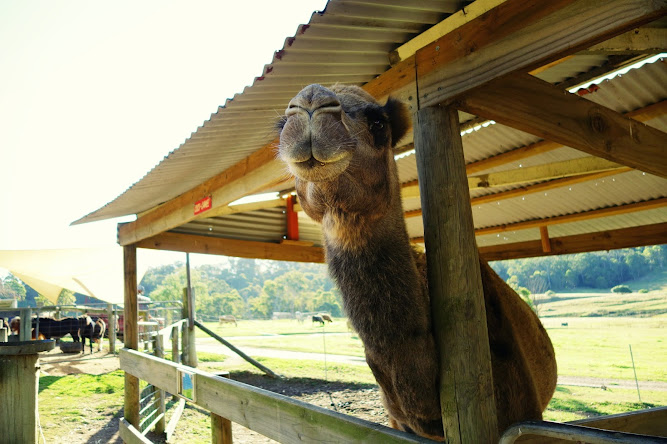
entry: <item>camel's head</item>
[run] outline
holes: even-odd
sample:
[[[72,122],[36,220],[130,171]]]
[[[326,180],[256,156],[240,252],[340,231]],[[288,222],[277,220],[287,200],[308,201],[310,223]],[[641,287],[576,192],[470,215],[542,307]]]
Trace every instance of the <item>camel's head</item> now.
[[[291,100],[280,123],[280,157],[297,178],[309,182],[324,182],[333,181],[349,168],[357,169],[372,168],[375,161],[386,158],[389,151],[409,129],[410,121],[404,104],[390,98],[383,107],[371,96],[360,88],[355,86],[335,85],[329,88],[314,84],[304,88]]]

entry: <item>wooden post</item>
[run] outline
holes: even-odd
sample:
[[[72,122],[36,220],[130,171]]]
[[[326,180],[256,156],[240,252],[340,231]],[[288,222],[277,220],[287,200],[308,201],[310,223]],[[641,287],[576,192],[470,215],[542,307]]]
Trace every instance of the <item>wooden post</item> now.
[[[230,420],[211,412],[210,417],[211,415],[212,444],[233,444],[232,431],[232,423]],[[229,374],[227,371],[226,374],[220,376],[224,377],[229,378]]]
[[[32,339],[32,312],[31,308],[21,308],[20,311],[20,319],[19,341],[28,341]]]
[[[138,311],[136,246],[132,245],[124,246],[124,340],[125,348],[136,350],[138,349]],[[124,414],[127,421],[135,427],[139,429],[139,401],[140,397],[139,380],[138,378],[126,372],[125,379]]]
[[[108,333],[109,343],[109,352],[113,354],[115,351],[116,329],[116,319],[113,304],[108,303],[107,306]]]
[[[424,225],[428,272],[429,290],[435,340],[440,352],[440,397],[446,443],[494,443],[498,441],[498,431],[485,310],[478,252],[476,245],[462,143],[459,131],[458,112],[454,107],[433,107],[418,110],[414,133]]]
[[[187,290],[186,294],[187,298],[188,318],[187,338],[188,342],[188,348],[187,359],[184,364],[193,367],[197,367],[198,362],[196,353],[195,336],[195,295],[191,285],[189,253],[186,253],[186,264],[187,286]]]
[[[165,402],[166,394],[165,390],[157,389],[156,387],[156,395],[158,406],[157,408],[158,410],[157,414],[162,416],[161,417],[156,424],[154,431],[158,434],[162,434],[165,433],[166,427],[166,419],[165,415],[166,409]],[[155,338],[155,356],[160,358],[164,358],[164,338],[162,334],[157,334]]]
[[[171,340],[172,346],[172,361],[176,363],[181,363],[181,358],[179,348],[179,335],[180,325],[172,328]],[[175,401],[179,399],[177,395],[173,393],[173,400]]]
[[[0,410],[0,435],[2,442],[9,442],[37,444],[39,435],[37,430],[38,418],[38,390],[39,374],[38,353],[54,349],[55,340],[39,341],[29,340],[9,343],[5,342],[0,345],[0,398],[3,404]]]
[[[188,355],[189,351],[189,342],[187,324],[181,324],[181,362],[186,365],[188,365],[189,361]],[[183,302],[182,315],[183,319],[188,319],[188,310],[189,312],[188,303],[189,302],[188,295],[188,291],[187,287],[183,289]]]
[[[548,227],[546,226],[540,226],[540,231],[541,243],[543,252],[548,253],[550,253],[552,249],[551,248],[551,244],[548,232]]]

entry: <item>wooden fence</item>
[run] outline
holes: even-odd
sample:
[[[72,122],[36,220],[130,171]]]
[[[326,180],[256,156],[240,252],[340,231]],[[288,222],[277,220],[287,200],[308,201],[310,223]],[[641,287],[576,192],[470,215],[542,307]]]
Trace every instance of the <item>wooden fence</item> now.
[[[192,374],[194,385],[193,401],[187,401],[211,412],[212,436],[225,436],[222,419],[227,419],[282,443],[325,442],[359,443],[364,442],[401,443],[425,443],[434,441],[405,433],[380,425],[298,401],[284,396],[196,369],[130,349],[121,349],[120,362],[122,370],[166,392],[179,394],[179,370]],[[141,432],[126,422],[121,421],[121,438],[129,443],[147,442]],[[217,442],[232,442],[221,440]]]

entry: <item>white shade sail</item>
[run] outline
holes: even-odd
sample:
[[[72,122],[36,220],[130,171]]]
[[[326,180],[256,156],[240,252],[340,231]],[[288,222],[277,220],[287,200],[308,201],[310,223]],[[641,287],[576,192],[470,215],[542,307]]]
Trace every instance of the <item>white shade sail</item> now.
[[[63,288],[99,299],[109,303],[119,304],[123,302],[124,296],[123,259],[122,247],[104,247],[99,248],[36,250],[6,250],[0,251],[0,266],[8,270],[43,296],[55,304],[59,295]],[[144,275],[142,270],[137,276]]]

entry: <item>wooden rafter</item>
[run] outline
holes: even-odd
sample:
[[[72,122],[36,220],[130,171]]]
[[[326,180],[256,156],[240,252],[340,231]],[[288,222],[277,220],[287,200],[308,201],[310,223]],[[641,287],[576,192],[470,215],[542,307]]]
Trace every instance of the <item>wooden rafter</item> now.
[[[509,151],[484,159],[466,164],[466,170],[468,174],[473,174],[477,172],[515,162],[540,154],[552,151],[563,147],[562,144],[547,140],[543,140],[538,142]],[[663,100],[654,104],[623,114],[624,116],[640,122],[645,122],[654,118],[667,114],[667,100]]]
[[[539,136],[611,161],[616,162],[663,177],[667,177],[667,158],[664,154],[664,149],[667,144],[667,134],[607,108],[573,94],[564,92],[558,87],[527,74],[513,74],[493,81],[484,87],[470,92],[457,103],[460,109],[495,120],[501,123]]]
[[[635,212],[661,208],[667,206],[667,198],[661,198],[653,200],[611,207],[554,217],[500,225],[496,226],[475,229],[475,236],[501,233],[526,229],[539,229],[553,225],[576,222],[598,218],[613,216]],[[421,216],[421,210],[414,210],[409,212],[405,212],[405,217],[414,217]],[[415,237],[410,240],[415,243],[420,243],[424,241],[424,237]]]
[[[559,224],[577,222],[598,218],[618,215],[660,208],[667,206],[667,198],[660,198],[647,201],[605,208],[572,214],[522,222],[511,223],[498,226],[476,229],[476,235],[483,235],[500,233],[510,231],[539,228]]]
[[[292,243],[284,243],[280,244],[274,243],[228,239],[197,235],[184,234],[180,233],[165,232],[137,242],[136,246],[141,248],[187,252],[192,253],[211,254],[237,257],[304,262],[313,262],[320,263],[324,262],[324,254],[322,248]]]
[[[581,53],[626,54],[654,54],[664,52],[667,48],[667,29],[663,28],[654,28],[642,27],[623,34],[596,45],[595,44]]]
[[[518,71],[529,71],[630,30],[665,14],[667,6],[664,1],[648,2],[641,0],[611,0],[603,2],[592,2],[588,0],[580,0],[557,5],[555,12],[551,7],[555,2],[536,2],[530,6],[524,6],[519,14],[515,11],[505,20],[476,20],[417,51],[414,62],[418,87],[418,108],[444,103],[477,88],[494,79]],[[502,10],[513,6],[510,0],[486,14],[495,17],[503,17]],[[454,51],[442,43],[451,41],[455,46]],[[528,17],[523,23],[516,22]],[[458,35],[461,42],[455,41]],[[448,48],[444,52],[439,48]]]
[[[545,180],[551,180],[579,176],[587,176],[594,173],[608,172],[613,171],[617,172],[626,171],[627,167],[597,157],[591,156],[566,161],[549,163],[533,167],[520,168],[477,176],[468,177],[468,185],[470,190],[494,187],[512,186]],[[401,193],[403,199],[419,197],[419,185],[416,180],[402,185]]]
[[[271,143],[214,177],[147,213],[130,223],[119,225],[118,234],[118,240],[121,245],[128,245],[196,219],[193,209],[194,203],[205,197],[212,196],[212,210],[225,206],[237,199],[260,189],[266,182],[281,176],[284,172],[284,167],[275,159],[275,144]],[[206,213],[202,213],[202,217],[207,217]]]
[[[569,236],[554,238],[550,238],[551,252],[547,255],[557,255],[635,247],[667,243],[667,222],[650,225]],[[482,247],[479,248],[480,254],[485,259],[490,261],[545,256],[541,240],[531,241]]]
[[[632,168],[626,167],[618,170],[614,170],[603,172],[570,177],[521,187],[506,191],[473,198],[471,200],[471,205],[479,205],[522,196],[534,193],[544,192],[550,190],[598,179],[630,171]]]

